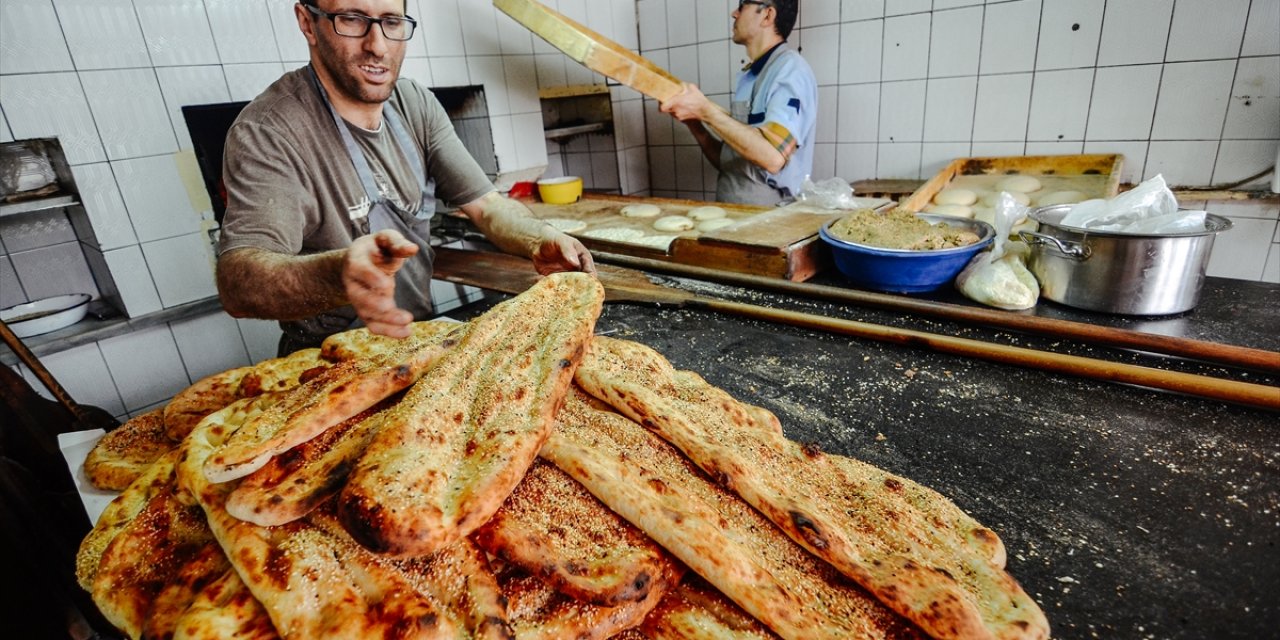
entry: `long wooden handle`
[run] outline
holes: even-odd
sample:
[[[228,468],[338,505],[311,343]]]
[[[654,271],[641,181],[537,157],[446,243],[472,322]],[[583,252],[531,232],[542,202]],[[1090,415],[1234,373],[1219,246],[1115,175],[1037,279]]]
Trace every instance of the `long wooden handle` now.
[[[6,323],[0,320],[0,337],[4,342],[34,374],[56,399],[82,423],[91,423],[90,417],[82,406],[76,403],[39,360],[13,332]]]
[[[723,271],[642,258],[597,252],[593,256],[601,262],[675,275],[719,282],[811,298],[906,312],[919,315],[1091,343],[1100,345],[1169,355],[1271,373],[1280,373],[1280,353],[1258,349],[1171,336],[1159,335],[1060,319],[1023,315],[997,310],[915,299],[907,297],[854,290]]]
[[[1280,412],[1280,388],[1094,359],[997,344],[962,338],[758,306],[697,296],[688,301],[687,306],[729,314],[881,341],[928,348],[940,352],[1071,375],[1154,388]]]

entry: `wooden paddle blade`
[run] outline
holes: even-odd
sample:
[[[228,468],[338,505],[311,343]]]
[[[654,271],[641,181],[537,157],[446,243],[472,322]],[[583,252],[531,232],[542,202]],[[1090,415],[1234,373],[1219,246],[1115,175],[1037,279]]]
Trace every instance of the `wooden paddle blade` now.
[[[435,248],[434,278],[517,295],[526,290],[540,278],[529,260],[506,254],[445,248]],[[607,302],[624,302],[660,305],[681,306],[693,298],[693,294],[677,289],[654,284],[641,272],[629,269],[597,264],[599,281],[605,288]]]

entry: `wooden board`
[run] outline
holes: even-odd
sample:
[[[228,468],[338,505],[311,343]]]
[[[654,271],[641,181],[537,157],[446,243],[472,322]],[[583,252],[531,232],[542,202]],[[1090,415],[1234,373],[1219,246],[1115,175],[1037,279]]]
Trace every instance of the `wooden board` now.
[[[829,254],[817,234],[819,227],[845,212],[791,206],[775,209],[766,207],[674,199],[585,194],[579,202],[565,205],[553,205],[528,200],[524,201],[537,217],[575,219],[587,223],[587,229],[572,234],[592,250],[664,260],[677,263],[799,281],[806,280],[830,265]],[[651,225],[656,218],[631,218],[620,215],[623,206],[640,203],[654,204],[662,209],[661,215],[683,215],[696,207],[712,205],[722,208],[735,224],[712,232],[687,231],[676,234],[655,230]],[[651,235],[676,235],[666,249],[633,243],[604,240],[589,236],[594,229],[632,229]],[[860,203],[872,208],[890,205],[886,200],[859,199]]]
[[[1118,193],[1123,156],[1116,154],[1079,154],[1056,156],[1027,156],[963,158],[955,160],[921,186],[901,203],[901,207],[914,211],[922,211],[937,193],[949,185],[959,176],[989,175],[994,176],[1015,175],[1067,177],[1076,176],[1082,177],[1081,183],[1088,183],[1091,187],[1080,189],[1092,197],[1111,198]]]
[[[585,66],[659,101],[665,101],[680,92],[684,86],[680,80],[648,60],[561,14],[533,0],[492,0],[495,6],[550,44]]]

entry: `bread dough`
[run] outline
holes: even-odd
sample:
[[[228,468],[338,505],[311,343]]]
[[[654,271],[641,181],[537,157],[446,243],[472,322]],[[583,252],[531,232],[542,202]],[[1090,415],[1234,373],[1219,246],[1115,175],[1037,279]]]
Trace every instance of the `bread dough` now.
[[[725,210],[716,206],[702,206],[690,210],[687,214],[688,217],[696,221],[705,221],[725,218],[727,214]]]
[[[602,228],[585,231],[580,235],[585,237],[608,241],[621,242],[628,242],[633,241],[644,236],[644,232],[636,229],[626,228]]]
[[[562,218],[550,218],[543,220],[556,229],[566,233],[576,233],[582,231],[588,227],[587,223],[581,220]]]
[[[935,204],[925,208],[925,212],[941,215],[963,218],[974,218],[974,210],[969,206],[953,204]]]
[[[719,218],[717,219],[705,220],[698,223],[696,229],[701,232],[709,232],[724,228],[735,224],[734,220],[727,218]]]
[[[1039,197],[1036,202],[1037,206],[1049,206],[1063,204],[1072,204],[1080,202],[1088,198],[1083,192],[1072,190],[1049,192]]]
[[[1031,176],[1015,175],[1004,179],[997,183],[997,189],[1005,191],[1027,193],[1038,191],[1042,187],[1039,180]]]
[[[959,188],[945,188],[938,192],[933,198],[933,202],[938,205],[957,205],[966,206],[971,205],[977,201],[977,194],[970,190]]]
[[[995,207],[999,197],[1000,193],[1008,193],[1019,203],[1025,206],[1030,205],[1030,198],[1026,193],[1015,191],[1007,191],[1003,192],[995,192],[987,194],[982,200],[983,204],[989,207]]]
[[[658,216],[661,212],[661,208],[655,205],[654,204],[633,204],[622,207],[621,213],[624,217],[641,218],[646,218]]]
[[[670,245],[679,236],[671,235],[648,235],[635,239],[634,243],[658,249],[665,251],[669,249]]]
[[[653,226],[657,231],[672,232],[676,232],[690,230],[697,226],[693,219],[685,216],[665,216],[654,221]]]

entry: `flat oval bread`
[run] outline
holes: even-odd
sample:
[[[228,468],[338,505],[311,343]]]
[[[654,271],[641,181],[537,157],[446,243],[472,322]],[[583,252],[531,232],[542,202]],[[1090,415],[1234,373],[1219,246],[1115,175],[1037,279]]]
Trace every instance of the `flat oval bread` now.
[[[234,570],[229,569],[219,578],[200,591],[175,625],[173,640],[277,640],[279,637],[265,609],[252,595]]]
[[[253,366],[235,368],[205,377],[175,395],[162,411],[166,437],[175,442],[181,441],[195,426],[204,417],[238,399],[241,380],[248,374],[254,370]]]
[[[644,599],[657,583],[676,572],[675,561],[650,538],[604,506],[578,483],[548,462],[537,461],[495,515],[471,536],[482,549],[537,576],[553,588],[573,598],[606,607]]]
[[[555,590],[541,580],[514,567],[509,567],[498,572],[499,582],[508,605],[507,610],[516,638],[523,640],[603,640],[613,637],[620,632],[639,625],[661,600],[678,579],[678,575],[673,575],[661,585],[651,589],[644,599],[625,603],[612,607],[603,607],[574,600]]]
[[[650,640],[775,640],[779,637],[761,624],[723,595],[690,573],[675,589],[670,592],[646,618],[640,628],[640,637]]]
[[[603,303],[603,288],[594,277],[577,271],[547,276],[522,293],[471,321],[464,336],[388,413],[387,420],[357,464],[338,499],[340,519],[355,538],[373,551],[400,557],[430,554],[471,533],[493,515],[525,474],[547,436]]]
[[[156,409],[130,419],[124,424],[103,436],[90,451],[84,462],[85,475],[94,486],[100,489],[120,491],[126,488],[164,454],[175,448],[175,443],[167,437],[163,409]]]
[[[299,385],[304,374],[317,368],[327,367],[330,363],[320,357],[320,349],[312,348],[297,351],[287,356],[265,360],[251,366],[252,370],[244,375],[237,391],[238,398],[254,397],[265,393],[285,390]]]
[[[137,516],[156,495],[175,485],[175,469],[180,450],[176,448],[161,457],[119,495],[115,497],[101,513],[94,527],[81,542],[76,559],[76,575],[79,585],[86,590],[90,591],[104,552],[113,539]]]
[[[868,589],[889,606],[937,638],[1043,639],[1050,634],[1044,613],[1003,568],[1003,549],[994,533],[967,516],[945,497],[913,482],[857,461],[830,457],[762,429],[740,427],[748,413],[743,404],[689,371],[676,371],[660,353],[637,343],[598,337],[575,376],[581,387],[669,441],[710,475],[731,488],[798,543]]]
[[[321,343],[319,356],[327,361],[337,362],[359,358],[367,358],[385,354],[399,345],[403,339],[373,334],[366,328],[358,328],[329,336]],[[461,323],[449,320],[428,320],[410,323],[411,336],[422,339],[429,338],[460,329]]]

